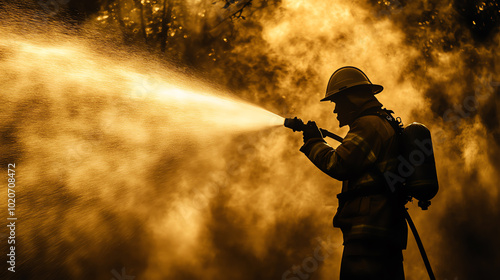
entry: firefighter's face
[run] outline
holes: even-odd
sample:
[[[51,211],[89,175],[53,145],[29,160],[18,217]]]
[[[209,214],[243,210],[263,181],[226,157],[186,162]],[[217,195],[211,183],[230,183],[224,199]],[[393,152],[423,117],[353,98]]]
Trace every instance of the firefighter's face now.
[[[348,99],[343,96],[342,96],[333,101],[331,101],[335,103],[335,108],[333,112],[335,114],[337,114],[337,119],[339,122],[339,127],[342,127],[351,123],[355,114],[355,110],[354,105]]]

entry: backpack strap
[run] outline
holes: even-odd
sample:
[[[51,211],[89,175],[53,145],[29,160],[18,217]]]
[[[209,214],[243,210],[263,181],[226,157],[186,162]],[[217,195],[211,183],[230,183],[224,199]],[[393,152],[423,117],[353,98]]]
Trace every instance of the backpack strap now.
[[[400,117],[394,118],[392,114],[394,114],[394,111],[383,108],[374,108],[376,109],[371,109],[366,111],[362,113],[359,117],[363,116],[372,115],[378,116],[383,119],[389,123],[396,133],[397,135],[401,135],[403,131],[403,125],[402,121]]]

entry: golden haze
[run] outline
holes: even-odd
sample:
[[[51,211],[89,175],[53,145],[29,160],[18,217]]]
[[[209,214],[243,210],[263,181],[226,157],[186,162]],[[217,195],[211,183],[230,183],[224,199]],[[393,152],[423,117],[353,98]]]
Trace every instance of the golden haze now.
[[[318,103],[330,74],[338,67],[352,65],[362,68],[374,83],[382,84],[386,88],[378,97],[387,108],[392,109],[407,123],[418,121],[426,124],[433,133],[441,190],[428,211],[423,213],[413,205],[409,206],[437,275],[441,278],[467,277],[473,273],[466,265],[467,256],[474,253],[480,261],[487,247],[479,241],[495,238],[490,229],[474,230],[469,227],[489,224],[488,217],[498,217],[498,138],[497,113],[487,120],[481,112],[498,112],[498,59],[494,49],[465,40],[457,47],[446,51],[428,41],[446,36],[445,31],[422,27],[425,33],[414,42],[408,39],[409,28],[403,24],[420,7],[413,3],[385,14],[362,1],[282,1],[276,9],[256,9],[246,21],[235,22],[234,48],[224,61],[215,65],[208,74],[221,84],[231,84],[240,69],[224,68],[233,65],[246,65],[245,76],[248,86],[233,93],[256,104],[250,104],[179,73],[176,67],[155,61],[144,55],[116,49],[112,44],[95,47],[96,41],[77,34],[67,35],[59,25],[45,32],[35,32],[37,26],[21,24],[14,18],[3,18],[0,37],[1,123],[3,142],[1,146],[2,164],[13,161],[18,164],[18,214],[24,226],[18,230],[20,275],[46,275],[76,279],[111,279],[111,270],[124,268],[139,279],[262,279],[281,278],[283,273],[312,255],[320,240],[329,241],[331,252],[311,275],[321,280],[338,276],[342,244],[340,232],[331,228],[331,219],[336,208],[335,194],[340,191],[340,183],[321,173],[299,151],[301,135],[276,126],[282,124],[281,116],[315,120],[322,127],[342,135],[347,131],[338,128],[330,104]],[[425,279],[425,270],[411,235],[405,257],[407,279]],[[466,115],[451,111],[456,121],[442,118],[448,109],[463,102],[469,96],[476,96],[476,111]],[[447,16],[454,13],[446,4],[434,3],[445,21],[458,30],[464,27]],[[469,56],[486,63],[470,63]],[[473,246],[465,244],[468,239],[478,243]]]

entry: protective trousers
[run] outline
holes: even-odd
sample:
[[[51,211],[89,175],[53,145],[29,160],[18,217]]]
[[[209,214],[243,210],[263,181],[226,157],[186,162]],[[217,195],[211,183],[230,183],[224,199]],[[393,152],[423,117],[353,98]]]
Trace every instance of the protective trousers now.
[[[344,250],[342,258],[340,276],[340,280],[404,280],[403,259],[401,249],[393,246],[389,243],[383,242],[374,242],[374,240],[353,240],[344,244]]]

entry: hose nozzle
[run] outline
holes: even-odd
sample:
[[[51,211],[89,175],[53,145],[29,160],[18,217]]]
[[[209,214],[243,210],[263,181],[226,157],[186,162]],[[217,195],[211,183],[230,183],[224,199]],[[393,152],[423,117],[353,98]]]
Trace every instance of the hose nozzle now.
[[[294,118],[285,118],[284,125],[286,127],[291,129],[295,132],[296,131],[303,131],[305,126],[305,125],[302,120],[296,117]]]

